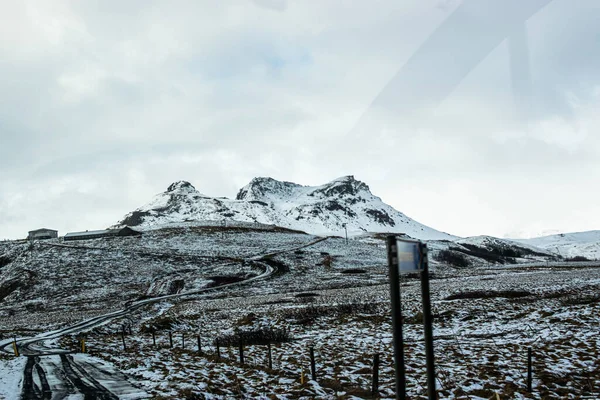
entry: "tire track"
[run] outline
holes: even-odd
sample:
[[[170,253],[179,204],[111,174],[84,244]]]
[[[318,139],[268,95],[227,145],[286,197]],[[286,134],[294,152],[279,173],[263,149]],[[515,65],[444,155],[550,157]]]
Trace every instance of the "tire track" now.
[[[71,357],[73,356],[65,356],[71,363],[72,367],[78,372],[80,376],[84,378],[88,381],[92,383],[92,385],[100,390],[103,390],[111,394],[115,399],[119,399],[111,393],[101,384],[86,370]]]
[[[63,354],[60,356],[63,368],[67,378],[75,387],[80,393],[84,395],[84,400],[92,400],[96,399],[105,400],[118,400],[118,397],[113,394],[101,385],[84,370],[76,364],[71,356]],[[86,381],[92,383],[87,385]]]
[[[35,357],[31,356],[28,356],[24,371],[24,376],[21,397],[21,399],[41,399],[41,392],[39,388],[35,383],[33,379],[33,370],[35,363]]]
[[[48,382],[46,374],[44,370],[40,364],[40,357],[36,356],[35,359],[35,369],[37,373],[40,380],[41,386],[42,394],[41,398],[45,400],[49,400],[52,398],[52,394],[50,386]]]
[[[40,358],[36,356],[28,356],[26,365],[24,371],[23,385],[21,395],[21,399],[50,400],[52,397],[52,393],[45,372],[39,363]],[[37,374],[40,382],[41,388],[37,384],[34,379],[34,373]]]

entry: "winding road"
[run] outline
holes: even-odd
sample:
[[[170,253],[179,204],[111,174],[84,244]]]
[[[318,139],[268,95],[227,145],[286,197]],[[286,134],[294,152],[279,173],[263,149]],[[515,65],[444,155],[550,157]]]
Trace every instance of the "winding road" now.
[[[163,301],[201,295],[268,279],[279,271],[274,267],[261,261],[267,258],[309,247],[328,239],[323,237],[302,245],[280,250],[274,250],[269,253],[248,257],[243,261],[253,262],[264,267],[264,271],[260,275],[238,282],[176,294],[157,297],[131,302],[121,310],[98,316],[61,329],[26,338],[17,338],[16,341],[20,354],[28,358],[23,374],[21,399],[49,399],[56,400],[69,398],[73,395],[86,399],[143,399],[151,397],[148,393],[134,386],[125,375],[114,369],[112,365],[84,354],[75,354],[68,350],[62,349],[55,344],[60,337],[88,330],[108,323],[116,318],[123,317],[144,306]],[[13,340],[0,341],[0,351],[13,355]]]

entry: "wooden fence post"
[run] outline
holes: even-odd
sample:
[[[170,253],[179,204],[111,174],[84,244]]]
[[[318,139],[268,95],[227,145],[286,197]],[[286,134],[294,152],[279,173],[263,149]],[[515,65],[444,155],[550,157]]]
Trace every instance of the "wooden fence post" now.
[[[198,352],[201,356],[202,355],[201,340],[200,334],[198,334],[197,337],[197,342]]]
[[[315,361],[314,348],[312,345],[310,348],[310,354],[311,368],[311,372],[312,378],[315,382],[316,380],[316,368]]]
[[[217,361],[219,361],[221,356],[220,355],[220,351],[219,340],[217,337],[216,342],[216,351]]]
[[[378,394],[379,390],[379,369],[380,357],[379,353],[375,353],[374,355],[373,364],[372,387],[372,395],[375,396]]]
[[[171,348],[173,348],[173,344],[172,333],[170,330],[168,334],[169,336],[170,349]]]
[[[271,345],[269,342],[268,347],[268,368],[271,369],[272,369],[272,352]]]
[[[153,343],[153,347],[156,348],[156,341],[155,332],[156,331],[152,330],[152,337]]]
[[[532,393],[532,351],[531,347],[528,347],[527,364],[527,388],[528,392]]]
[[[17,342],[16,339],[16,337],[13,337],[13,347],[14,353],[16,357],[19,357],[20,355]]]
[[[239,352],[240,364],[243,365],[244,365],[244,355],[243,342],[241,338],[240,337],[239,346]]]
[[[182,343],[182,349],[185,349],[185,338],[184,333],[183,331],[181,335]]]
[[[124,329],[121,333],[122,343],[123,347],[123,351],[126,351],[127,350],[125,340],[125,332]]]

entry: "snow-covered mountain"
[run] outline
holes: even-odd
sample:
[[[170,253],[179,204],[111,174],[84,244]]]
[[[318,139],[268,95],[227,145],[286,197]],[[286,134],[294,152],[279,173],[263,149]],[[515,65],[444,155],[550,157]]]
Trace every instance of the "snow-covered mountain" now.
[[[566,258],[581,256],[593,260],[600,259],[600,231],[596,230],[594,231],[568,233],[563,233],[528,239],[513,239],[514,241],[538,247]]]
[[[270,178],[255,178],[240,190],[235,199],[207,196],[196,190],[189,182],[181,181],[171,184],[166,192],[156,195],[151,202],[126,215],[117,225],[137,226],[141,228],[151,228],[167,224],[197,221],[228,221],[251,222],[274,225],[320,235],[344,235],[346,226],[349,235],[356,235],[366,232],[383,232],[404,233],[412,237],[428,240],[456,239],[456,237],[421,224],[413,220],[385,203],[378,197],[373,195],[367,185],[351,176],[345,176],[320,186],[304,186],[290,182],[280,181]]]

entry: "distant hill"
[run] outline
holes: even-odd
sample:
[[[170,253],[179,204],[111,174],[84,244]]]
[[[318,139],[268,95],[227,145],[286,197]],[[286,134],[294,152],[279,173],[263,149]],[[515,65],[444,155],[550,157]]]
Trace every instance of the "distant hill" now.
[[[551,235],[528,239],[514,239],[514,241],[538,247],[566,258],[579,257],[585,257],[591,260],[600,259],[600,230],[569,233],[563,233]]]

